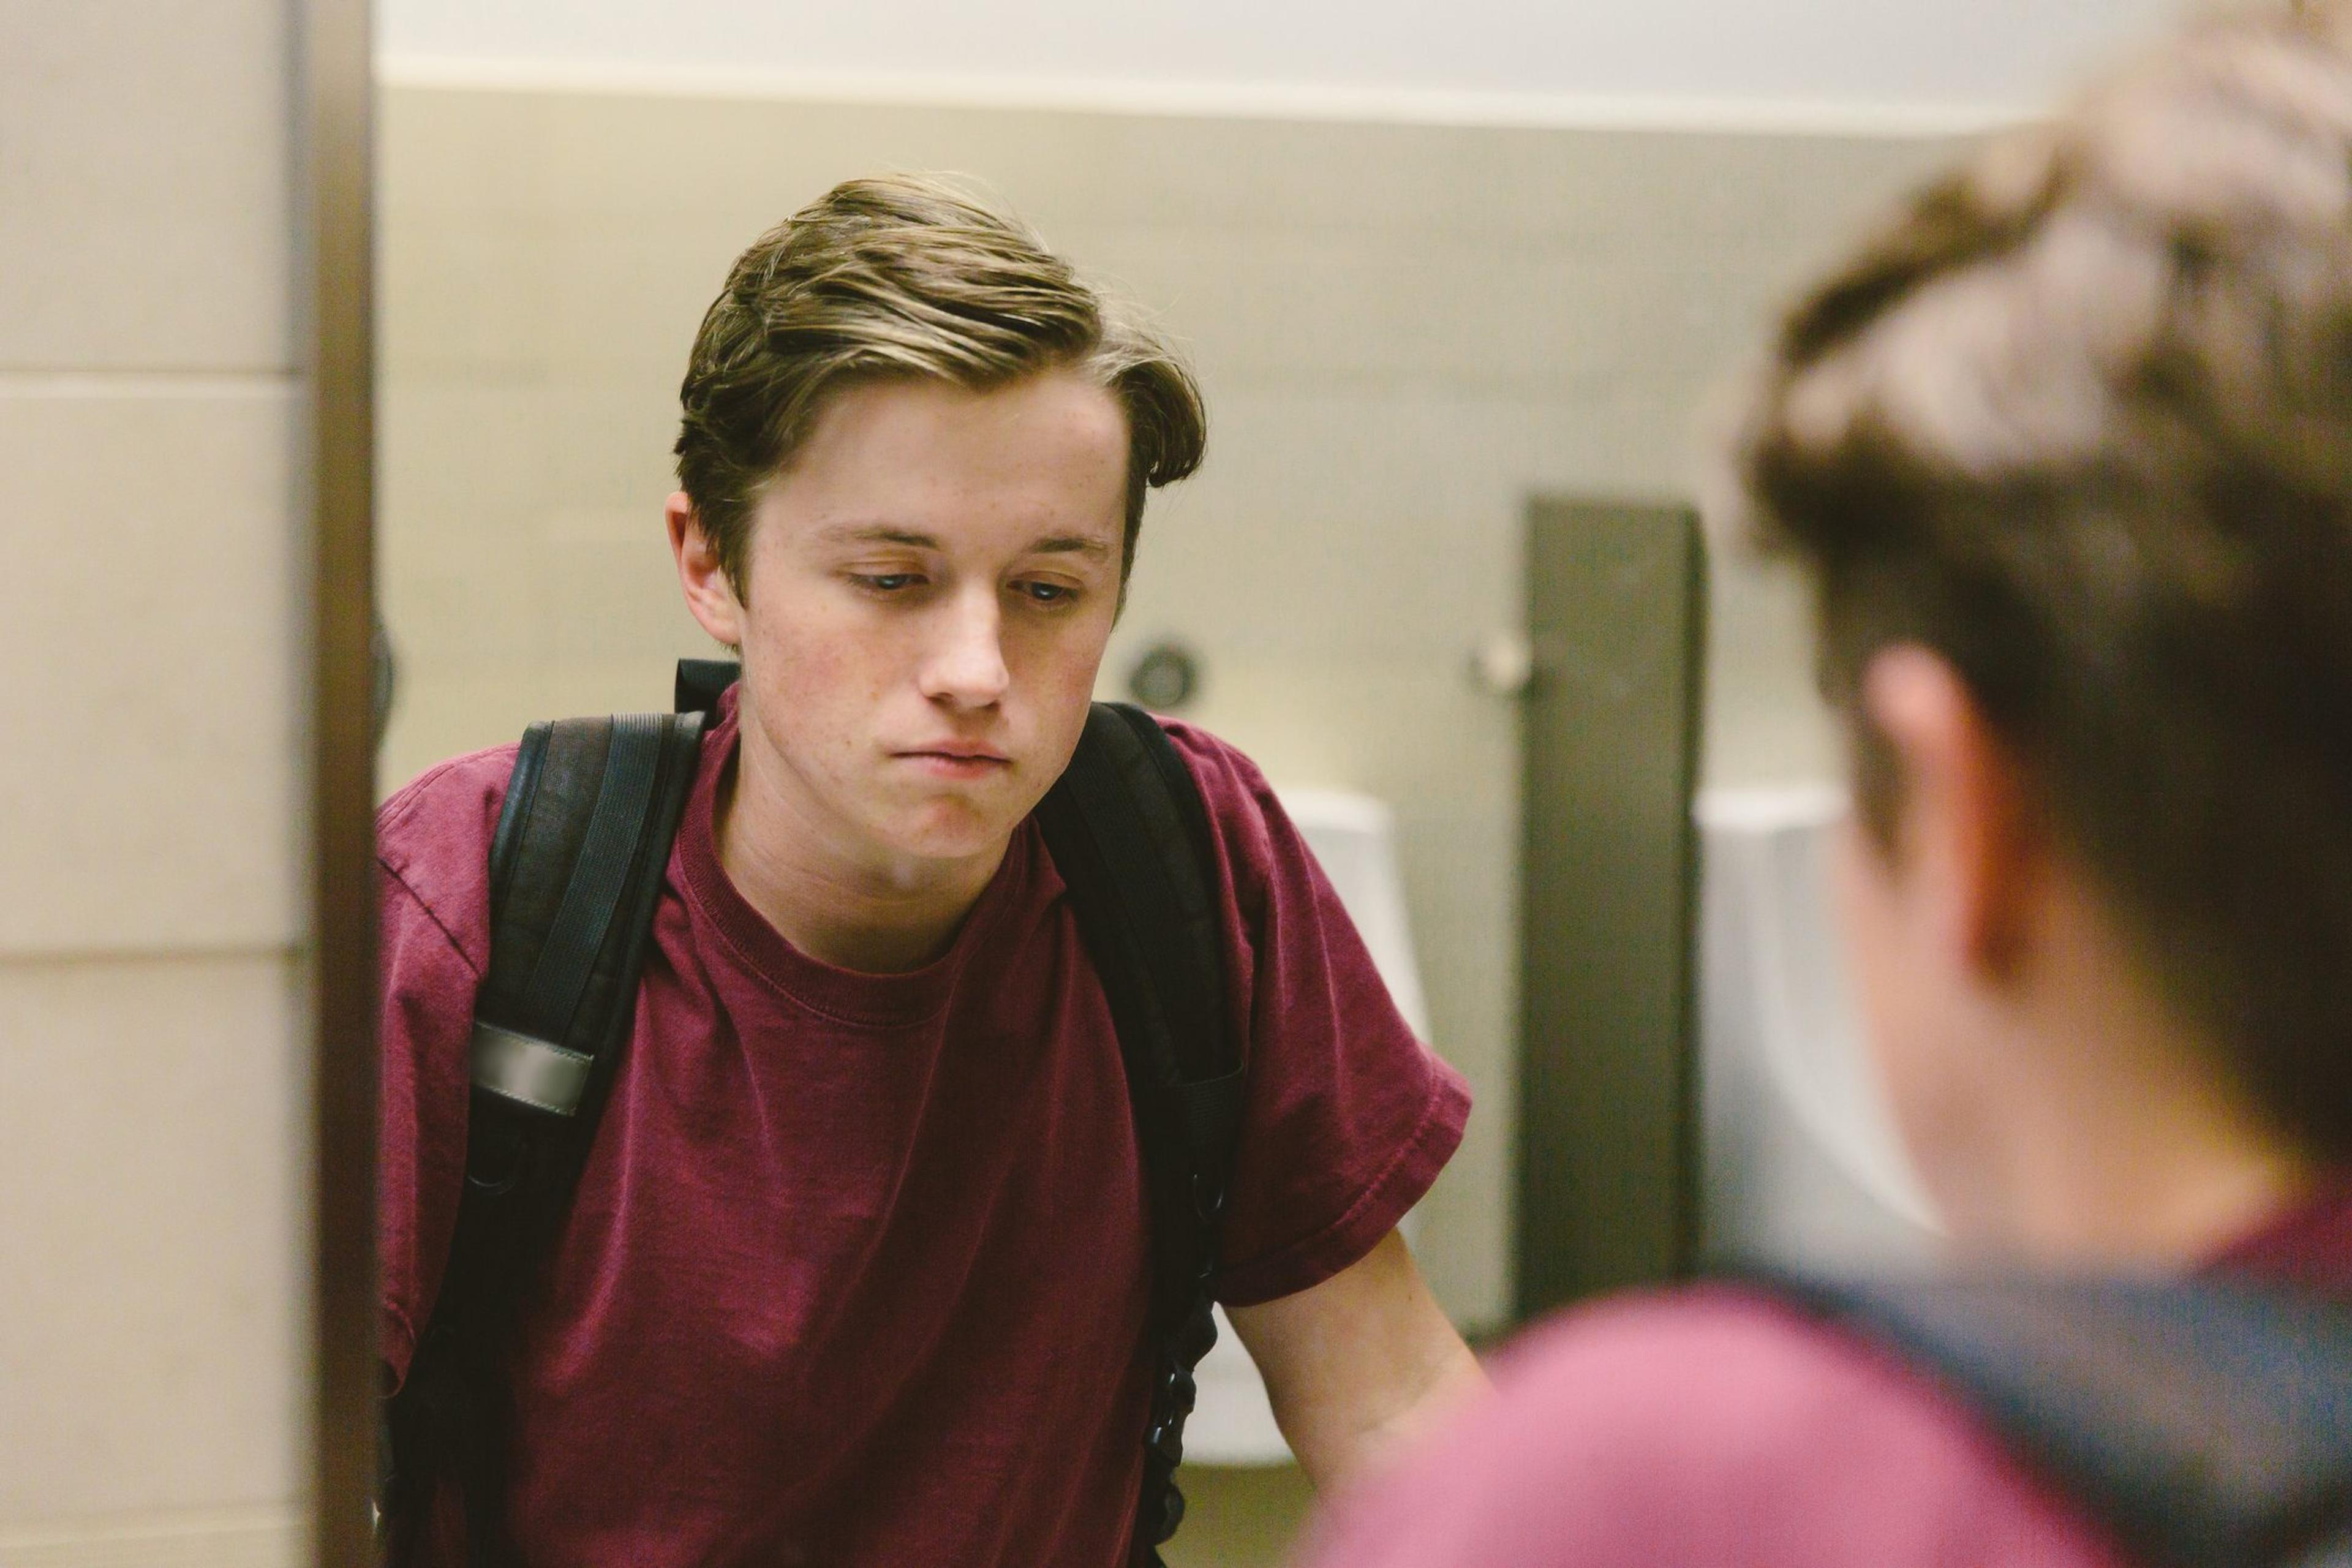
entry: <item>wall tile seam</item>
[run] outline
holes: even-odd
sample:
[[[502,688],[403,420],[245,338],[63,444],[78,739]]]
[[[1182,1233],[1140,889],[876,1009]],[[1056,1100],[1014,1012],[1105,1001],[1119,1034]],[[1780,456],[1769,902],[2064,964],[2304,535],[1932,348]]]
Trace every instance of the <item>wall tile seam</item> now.
[[[29,367],[0,366],[0,399],[38,401],[217,400],[268,400],[286,397],[303,390],[307,378],[294,368],[204,370]]]
[[[0,980],[20,972],[105,967],[133,967],[205,963],[248,963],[265,962],[291,962],[302,956],[307,944],[295,939],[182,946],[19,948],[0,947]]]
[[[968,114],[1065,114],[1121,121],[1412,132],[1754,137],[1809,141],[1929,141],[2001,129],[2036,118],[2036,103],[1960,98],[1874,100],[1850,94],[1603,93],[1582,89],[1444,89],[1389,84],[1297,81],[1211,82],[1111,77],[1082,72],[1021,79],[959,73],[877,73],[697,64],[455,57],[389,50],[374,62],[377,88],[414,91],[526,97],[547,102],[636,99],[728,105]]]
[[[1466,258],[1505,266],[1601,267],[1661,243],[1756,237],[1758,217],[1780,220],[1766,236],[1801,244],[1811,237],[1806,216],[1727,204],[1661,216],[1622,211],[1626,191],[1591,189],[1562,194],[1532,178],[1511,175],[1505,188],[1519,203],[1553,198],[1559,218],[1529,217],[1524,205],[1488,212],[1464,199],[1458,187],[1369,192],[1366,200],[1387,200],[1402,216],[1356,218],[1291,216],[1270,198],[1258,206],[1200,212],[1091,216],[1082,222],[1062,222],[1033,202],[1019,209],[1093,281],[1131,288],[1138,250],[1202,252],[1240,238],[1260,238],[1296,252],[1359,250],[1370,242],[1413,241],[1412,258],[1388,264],[1392,270],[1432,270],[1433,260]],[[383,213],[387,226],[433,225],[443,231],[394,257],[395,264],[411,268],[487,235],[494,243],[551,249],[545,231],[608,224],[616,209],[550,195],[493,199],[431,192],[388,199]],[[705,216],[710,204],[652,197],[698,239],[722,245],[737,233]],[[1645,186],[1722,200],[1711,188],[1726,172],[1695,163],[1690,169],[1652,178]],[[1696,277],[1716,277],[1721,264],[1703,256],[1672,263]]]
[[[1547,426],[1553,422],[1602,417],[1664,420],[1672,433],[1662,445],[1695,428],[1706,394],[1737,369],[1738,355],[1727,353],[1686,378],[1687,385],[1662,390],[1625,389],[1619,372],[1604,365],[1583,378],[1516,381],[1425,374],[1318,371],[1292,374],[1220,372],[1207,391],[1213,418],[1221,403],[1240,399],[1305,402],[1327,410],[1372,408],[1408,412],[1436,403],[1486,416],[1529,420]],[[393,363],[388,370],[410,376],[410,397],[422,391],[422,404],[464,395],[544,398],[562,389],[585,399],[617,384],[648,384],[656,372],[643,366],[625,375],[605,366],[592,367],[603,374],[572,379],[570,389],[559,388],[557,374],[509,375],[504,366],[483,366],[494,374],[467,375],[459,361],[425,365]],[[408,400],[395,392],[394,420]],[[666,363],[657,374],[667,375],[675,369]]]
[[[0,1563],[10,1562],[16,1553],[62,1552],[68,1549],[192,1544],[205,1538],[294,1535],[300,1524],[296,1506],[291,1501],[229,1507],[100,1514],[42,1521],[16,1526],[0,1526]],[[88,1561],[110,1563],[129,1558],[92,1557]]]
[[[1626,389],[1622,366],[1599,363],[1567,374],[1492,375],[1366,366],[1209,370],[1210,395],[1317,396],[1332,399],[1412,404],[1438,401],[1470,407],[1493,407],[1521,413],[1588,413],[1596,406],[1629,411],[1683,410],[1720,374],[1737,368],[1738,355],[1727,353],[1685,373],[1686,384],[1659,389]],[[654,378],[674,378],[678,367],[667,356],[659,361],[580,358],[542,367],[527,360],[418,355],[392,357],[385,368],[411,378],[405,393],[596,396],[614,389],[660,385],[638,401],[669,402],[676,395]]]

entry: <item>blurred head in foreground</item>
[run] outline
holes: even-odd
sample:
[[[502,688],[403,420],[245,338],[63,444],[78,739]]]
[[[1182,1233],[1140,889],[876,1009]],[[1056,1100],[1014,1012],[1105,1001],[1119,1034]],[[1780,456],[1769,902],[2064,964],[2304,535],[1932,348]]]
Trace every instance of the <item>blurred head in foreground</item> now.
[[[2062,121],[1999,141],[1908,208],[1790,314],[1735,454],[1737,489],[1753,535],[1799,563],[1816,591],[1821,684],[1849,728],[1858,813],[1841,878],[1846,933],[1887,1088],[1930,1187],[1962,1241],[2158,1251],[2263,1199],[2284,1175],[2352,1152],[2352,9],[2337,5],[2210,24],[2086,99]]]
[[[2215,1333],[2105,1334],[2035,1300],[2034,1342],[2116,1384],[2141,1374],[2165,1416],[2166,1464],[2118,1470],[2160,1519],[2218,1526],[2212,1477],[2293,1474],[2284,1442],[2244,1465],[2199,1447],[2229,1404],[2276,1408],[2252,1383],[2297,1363],[2209,1312],[2221,1291],[2274,1286],[2303,1309],[2352,1299],[2352,2],[2205,22],[2051,123],[1998,140],[1905,210],[1787,316],[1725,465],[1726,510],[1815,590],[1821,684],[1849,731],[1856,812],[1842,852],[1840,911],[1872,1041],[1898,1122],[1959,1249],[2001,1258],[1967,1288],[1909,1286],[1971,1348],[1988,1279],[2044,1289],[2069,1272],[2172,1276],[2154,1292]],[[1985,1352],[1979,1370],[2020,1369],[2028,1398],[1972,1402],[1958,1363],[1809,1310],[1797,1288],[1731,1281],[1593,1304],[1527,1334],[1497,1366],[1499,1399],[1322,1521],[1317,1568],[1665,1568],[1739,1563],[1860,1568],[1954,1563],[2092,1568],[2166,1558],[2126,1551],[2121,1509],[2000,1418],[2069,1410],[2045,1362]],[[2114,1421],[2069,1451],[2139,1455]],[[2173,1337],[2211,1357],[2181,1373]]]

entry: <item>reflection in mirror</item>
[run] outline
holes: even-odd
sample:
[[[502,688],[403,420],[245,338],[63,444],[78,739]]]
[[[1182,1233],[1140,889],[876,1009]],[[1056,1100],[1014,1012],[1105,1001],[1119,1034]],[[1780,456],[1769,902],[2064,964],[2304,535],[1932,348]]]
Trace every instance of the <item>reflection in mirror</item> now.
[[[1160,840],[1137,826],[1015,828],[1079,738],[1087,688],[1176,710],[1176,753],[1202,793],[1222,993],[1189,1026],[1253,1056],[1223,1231],[1222,1328],[1183,1445],[1192,1511],[1169,1562],[1274,1561],[1314,1474],[1352,1462],[1332,1416],[1354,1393],[1298,1370],[1332,1310],[1391,1315],[1426,1345],[1504,1328],[1515,1304],[1522,692],[1574,671],[1473,678],[1523,638],[1523,561],[1535,497],[1678,500],[1692,416],[1770,297],[1824,243],[2041,80],[2015,58],[1926,70],[1913,32],[1843,80],[1812,69],[1803,39],[1711,61],[1628,35],[1574,49],[1499,12],[1366,68],[1377,79],[1206,93],[1197,80],[1296,76],[1280,28],[1237,27],[1187,77],[1181,38],[1105,57],[1164,59],[1168,79],[1130,92],[998,76],[924,87],[925,47],[984,73],[1003,50],[948,15],[790,41],[792,60],[840,58],[828,82],[751,73],[768,23],[711,4],[631,37],[625,6],[541,39],[474,32],[437,7],[392,5],[382,79],[383,606],[400,679],[382,751],[388,996],[385,1357],[400,1377],[418,1362],[452,1268],[520,1339],[448,1352],[515,1401],[495,1529],[551,1542],[591,1528],[691,1559],[748,1531],[816,1561],[1031,1560],[1033,1520],[981,1549],[970,1453],[1118,1535],[1168,1353],[1143,1317],[1168,1271],[1134,1221],[1164,1213],[1134,1142],[1116,1047],[1137,1033],[1102,938],[1038,901],[1065,882],[1083,907],[1091,831],[1114,892],[1165,850],[1177,880],[1202,872],[1185,801]],[[1830,766],[1787,587],[1735,566],[1714,574],[1708,782],[1802,782]],[[751,674],[701,721],[554,731],[520,769],[510,747],[540,720],[672,710],[674,665],[737,645]],[[510,1288],[479,1268],[533,1222],[458,1219],[464,1163],[563,1208],[540,1272]],[[745,247],[846,180],[923,168],[966,171],[957,193],[835,197],[832,249],[782,237],[730,284]],[[1199,472],[1151,494],[1124,583],[1129,479],[1186,446],[1181,391],[1154,343],[1197,381],[1210,432]],[[590,1432],[648,1456],[607,1513],[585,1509],[552,1435]],[[1059,258],[1138,331],[1106,364],[1093,328],[1055,329]],[[769,1461],[797,1480],[785,1513],[668,1510]],[[824,382],[815,355],[879,342],[890,319],[899,370]],[[580,1049],[608,992],[634,1037],[607,1067]],[[468,1154],[460,1123],[468,1095],[524,1107]],[[1511,74],[1548,58],[1612,61],[1610,79]],[[1594,98],[1663,82],[1682,97],[1636,114]],[[577,853],[598,813],[633,833],[608,858]],[[1750,66],[1768,105],[1696,99]],[[1927,100],[1883,113],[1849,101],[1893,79]],[[1101,1048],[1085,1074],[1062,1027],[1075,1015]],[[688,496],[673,501],[687,377]],[[419,1452],[447,1439],[395,1406]],[[1453,1152],[1463,1083],[1481,1107]],[[1381,1237],[1404,1220],[1419,1272]],[[530,833],[569,824],[542,868]],[[451,1503],[418,1530],[467,1532]]]

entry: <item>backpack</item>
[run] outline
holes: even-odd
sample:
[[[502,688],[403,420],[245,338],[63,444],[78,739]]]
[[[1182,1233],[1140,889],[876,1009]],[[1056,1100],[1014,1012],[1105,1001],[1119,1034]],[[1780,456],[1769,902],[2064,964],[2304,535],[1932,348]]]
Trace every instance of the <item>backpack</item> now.
[[[491,847],[492,956],[476,999],[466,1177],[445,1281],[403,1387],[385,1405],[381,1513],[392,1562],[405,1561],[442,1486],[457,1486],[464,1498],[469,1568],[508,1568],[520,1561],[505,1528],[499,1383],[516,1315],[568,1207],[629,1032],[650,926],[709,718],[739,670],[730,661],[681,661],[675,712],[534,723],[522,741]],[[1222,1213],[1244,1102],[1243,1057],[1228,1022],[1215,868],[1206,812],[1188,768],[1155,720],[1126,704],[1094,704],[1071,764],[1034,813],[1112,1011],[1144,1163],[1154,1281],[1147,1332],[1156,1349],[1142,1485],[1129,1563],[1156,1568],[1184,1512],[1174,1478],[1195,1393],[1193,1369],[1216,1340],[1211,1299]]]
[[[2212,1278],[1963,1277],[1861,1282],[1781,1275],[1766,1279],[1767,1290],[1851,1334],[1894,1352],[1978,1411],[2016,1455],[2088,1510],[2137,1562],[2158,1568],[2352,1568],[2352,1308],[2302,1289]]]

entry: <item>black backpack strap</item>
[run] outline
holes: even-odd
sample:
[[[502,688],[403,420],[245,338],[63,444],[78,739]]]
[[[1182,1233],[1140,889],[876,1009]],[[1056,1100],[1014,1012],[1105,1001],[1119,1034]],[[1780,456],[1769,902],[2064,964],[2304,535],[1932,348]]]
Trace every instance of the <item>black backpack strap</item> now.
[[[1244,1067],[1228,1013],[1217,879],[1206,812],[1189,769],[1155,720],[1127,705],[1096,704],[1069,768],[1041,804],[1036,816],[1108,1000],[1130,1088],[1151,1215],[1153,1383],[1133,1563],[1157,1566],[1159,1546],[1173,1535],[1184,1509],[1173,1475],[1182,1458],[1182,1429],[1195,1399],[1193,1370],[1216,1340],[1211,1289],[1219,1260],[1220,1222],[1243,1110]]]
[[[490,852],[491,956],[476,998],[465,1177],[448,1267],[408,1376],[386,1414],[393,1452],[390,1496],[395,1561],[405,1554],[440,1486],[455,1484],[464,1496],[471,1568],[495,1568],[516,1560],[503,1526],[504,1367],[518,1308],[566,1210],[628,1033],[651,924],[678,822],[698,763],[702,713],[572,720],[530,726],[520,750]]]
[[[674,710],[678,713],[714,713],[718,710],[721,694],[740,679],[740,664],[731,659],[682,659],[677,662],[674,684]]]
[[[2063,1487],[2141,1561],[2171,1568],[2247,1568],[2263,1563],[2312,1568],[2352,1560],[2352,1308],[2303,1291],[2207,1279],[1964,1276],[1947,1279],[1842,1281],[1778,1276],[1768,1282],[1777,1293],[1915,1363],[1979,1410],[2021,1458]]]

